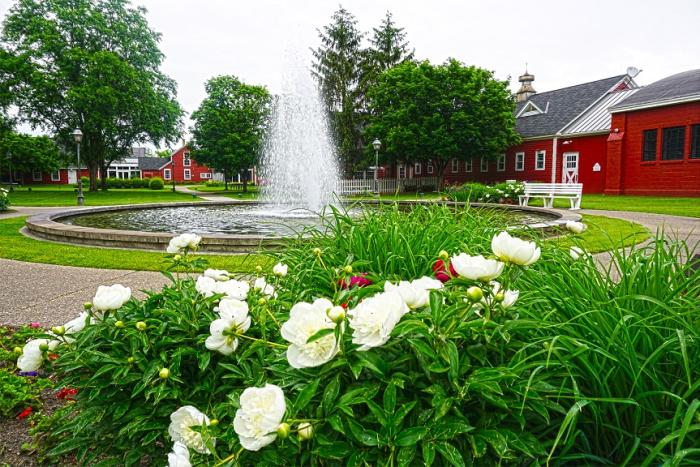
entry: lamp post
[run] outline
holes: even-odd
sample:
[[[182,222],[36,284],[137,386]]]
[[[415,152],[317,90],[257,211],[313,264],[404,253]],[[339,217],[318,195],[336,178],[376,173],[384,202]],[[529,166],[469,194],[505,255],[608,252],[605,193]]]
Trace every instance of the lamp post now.
[[[13,184],[13,177],[12,160],[12,156],[11,152],[8,151],[6,155],[7,155],[8,164],[9,172],[9,191],[12,192],[14,191]]]
[[[171,155],[171,172],[172,188],[172,192],[175,193],[176,192],[175,179],[175,162],[174,155],[175,154]]]
[[[379,196],[378,183],[378,152],[381,147],[381,141],[376,137],[372,144],[375,151],[375,155],[374,178],[374,189],[375,195]]]
[[[77,146],[77,183],[78,189],[77,200],[77,204],[80,206],[84,205],[84,199],[82,185],[81,167],[80,154],[80,146],[82,139],[83,135],[82,131],[78,127],[73,131],[72,135]]]

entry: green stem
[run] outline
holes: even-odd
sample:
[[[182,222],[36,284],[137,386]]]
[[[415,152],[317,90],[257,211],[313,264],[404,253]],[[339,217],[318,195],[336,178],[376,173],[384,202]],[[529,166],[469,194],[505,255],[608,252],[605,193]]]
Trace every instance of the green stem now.
[[[235,336],[240,338],[247,339],[252,341],[259,342],[272,347],[281,348],[285,349],[288,347],[285,345],[279,344],[272,342],[252,337],[242,334],[235,334]]]

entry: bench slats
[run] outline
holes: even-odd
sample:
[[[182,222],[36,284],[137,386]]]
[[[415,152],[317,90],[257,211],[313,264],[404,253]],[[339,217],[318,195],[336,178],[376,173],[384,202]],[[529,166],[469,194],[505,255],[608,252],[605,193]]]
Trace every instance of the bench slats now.
[[[519,196],[519,204],[527,207],[530,197],[542,197],[545,207],[551,208],[553,204],[554,198],[562,198],[569,199],[572,210],[579,209],[581,200],[583,185],[579,183],[575,184],[551,183],[524,183],[524,195]]]

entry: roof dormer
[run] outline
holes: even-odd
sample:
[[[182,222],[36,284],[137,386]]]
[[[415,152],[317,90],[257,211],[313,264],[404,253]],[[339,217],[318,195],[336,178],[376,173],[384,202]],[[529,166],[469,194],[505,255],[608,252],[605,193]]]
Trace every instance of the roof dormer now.
[[[545,112],[537,106],[534,102],[530,101],[525,104],[515,117],[517,118],[524,117],[543,114]]]

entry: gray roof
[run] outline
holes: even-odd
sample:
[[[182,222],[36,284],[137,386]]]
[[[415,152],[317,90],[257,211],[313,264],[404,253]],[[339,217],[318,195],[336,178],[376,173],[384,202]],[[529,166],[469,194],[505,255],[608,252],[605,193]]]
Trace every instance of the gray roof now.
[[[629,97],[634,93],[639,92],[640,88],[634,88],[626,90],[611,92],[567,126],[562,132],[565,135],[577,135],[595,133],[601,133],[610,131],[612,115],[609,111],[609,108]]]
[[[168,158],[154,157],[139,157],[138,160],[139,165],[139,169],[144,170],[158,170],[164,165],[170,162]]]
[[[532,102],[545,113],[520,117],[516,119],[516,129],[523,138],[554,135],[609,91],[627,75],[620,75],[608,78],[555,90],[536,94],[525,101],[517,104],[516,115],[528,102]]]
[[[700,69],[696,69],[676,74],[657,81],[643,88],[638,92],[616,105],[610,108],[611,111],[620,111],[632,108],[671,104],[679,101],[700,99]]]

